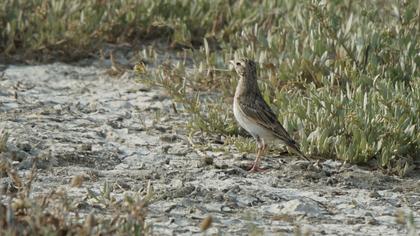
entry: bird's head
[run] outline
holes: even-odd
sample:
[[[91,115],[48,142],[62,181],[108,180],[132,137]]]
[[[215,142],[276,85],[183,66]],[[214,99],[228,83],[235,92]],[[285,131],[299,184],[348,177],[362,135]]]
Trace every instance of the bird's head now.
[[[236,60],[231,60],[230,62],[237,73],[240,77],[246,77],[250,76],[255,78],[256,76],[256,64],[253,60],[247,59],[240,59]]]

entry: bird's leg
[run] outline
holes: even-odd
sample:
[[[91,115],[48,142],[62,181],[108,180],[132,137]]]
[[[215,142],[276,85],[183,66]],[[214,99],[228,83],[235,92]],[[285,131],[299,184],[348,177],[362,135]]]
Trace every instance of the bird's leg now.
[[[267,154],[268,148],[268,146],[263,140],[262,153],[263,156]]]
[[[257,138],[257,144],[258,146],[256,158],[249,172],[260,172],[265,170],[259,167],[262,154],[263,156],[267,146],[266,144],[265,144],[263,139]]]
[[[261,170],[261,168],[259,167],[261,156],[262,148],[259,147],[258,149],[256,158],[253,163],[249,171],[250,172],[260,172]]]

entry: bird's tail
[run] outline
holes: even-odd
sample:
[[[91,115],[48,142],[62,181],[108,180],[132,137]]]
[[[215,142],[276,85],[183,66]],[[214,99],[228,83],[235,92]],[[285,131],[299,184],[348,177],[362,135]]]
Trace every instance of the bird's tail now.
[[[310,159],[304,154],[300,151],[299,146],[296,142],[292,141],[294,142],[290,142],[286,145],[290,148],[297,154],[302,158],[308,161],[310,161]]]

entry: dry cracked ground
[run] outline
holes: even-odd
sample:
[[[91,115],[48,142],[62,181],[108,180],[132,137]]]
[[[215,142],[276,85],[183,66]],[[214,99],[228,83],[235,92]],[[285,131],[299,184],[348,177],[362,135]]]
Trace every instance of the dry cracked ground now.
[[[84,203],[85,213],[94,210],[97,215],[108,215],[111,211],[100,204],[87,201],[88,189],[94,192],[100,192],[105,182],[114,187],[111,196],[120,200],[126,193],[143,191],[150,182],[154,190],[152,202],[148,209],[146,221],[155,235],[182,235],[201,234],[199,224],[207,216],[212,216],[213,223],[206,233],[220,235],[292,235],[298,233],[313,235],[415,235],[420,232],[420,175],[415,173],[403,179],[366,168],[343,164],[337,161],[325,161],[318,167],[291,157],[267,157],[263,161],[269,172],[249,174],[242,168],[253,160],[253,154],[243,155],[231,147],[229,152],[198,151],[191,145],[195,139],[207,142],[216,147],[225,144],[216,138],[196,136],[192,141],[187,137],[184,125],[187,119],[185,114],[175,112],[171,99],[160,89],[142,85],[133,79],[133,74],[129,72],[117,77],[109,76],[99,62],[81,62],[73,65],[57,63],[45,65],[3,65],[0,83],[0,128],[9,131],[10,135],[7,146],[14,165],[22,176],[28,175],[33,161],[37,157],[38,175],[33,185],[32,195],[46,194],[53,189],[60,189],[76,200]],[[84,176],[85,181],[81,187],[73,187],[69,184],[74,176]],[[414,216],[414,224],[399,220],[398,215]],[[11,181],[3,175],[0,182],[4,187]],[[1,196],[1,201],[7,201],[7,196]]]

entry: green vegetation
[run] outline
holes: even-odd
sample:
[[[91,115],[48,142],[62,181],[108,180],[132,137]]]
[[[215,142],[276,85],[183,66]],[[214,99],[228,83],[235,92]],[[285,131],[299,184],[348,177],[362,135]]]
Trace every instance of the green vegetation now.
[[[235,83],[234,74],[221,71],[215,68],[226,68],[226,61],[236,56],[254,58],[261,67],[259,74],[265,97],[277,111],[286,129],[294,133],[301,142],[304,151],[321,158],[337,158],[354,163],[365,163],[375,158],[380,167],[402,175],[412,168],[414,158],[420,156],[419,114],[420,102],[418,66],[420,62],[418,39],[418,15],[415,3],[399,5],[390,1],[380,1],[373,3],[346,4],[341,2],[325,4],[292,3],[274,4],[265,2],[261,5],[245,6],[241,8],[234,4],[228,8],[231,13],[226,15],[226,25],[216,34],[207,33],[216,39],[219,50],[212,50],[208,39],[203,39],[204,45],[197,50],[187,50],[188,57],[194,58],[193,69],[186,70],[184,65],[180,63],[170,70],[164,68],[151,76],[160,78],[157,83],[162,85],[192,113],[191,129],[228,135],[237,134],[237,129],[231,114],[225,115],[229,110]],[[243,28],[237,31],[236,22],[242,22]],[[209,96],[208,91],[216,91],[219,96]],[[272,14],[277,15],[269,21]],[[385,7],[378,6],[386,2]],[[226,36],[226,31],[233,32]],[[245,145],[237,144],[239,148]]]
[[[235,57],[247,57],[255,59],[260,66],[259,74],[261,87],[267,100],[279,114],[279,119],[292,134],[301,142],[303,151],[321,158],[336,158],[354,163],[365,163],[373,159],[377,160],[378,166],[391,172],[403,175],[412,168],[413,160],[420,156],[420,132],[419,128],[420,106],[420,47],[419,43],[420,21],[420,10],[418,1],[377,0],[369,1],[202,1],[122,1],[8,0],[0,2],[0,48],[3,57],[13,57],[17,55],[32,59],[77,59],[98,51],[104,43],[135,43],[154,40],[170,45],[174,50],[174,54],[190,59],[192,63],[168,61],[142,77],[167,89],[177,102],[181,102],[192,116],[189,126],[192,130],[199,130],[225,135],[234,135],[239,132],[230,111],[230,105],[235,83],[235,74],[227,71],[226,62]],[[156,60],[156,53],[153,48],[139,52],[145,60]]]

